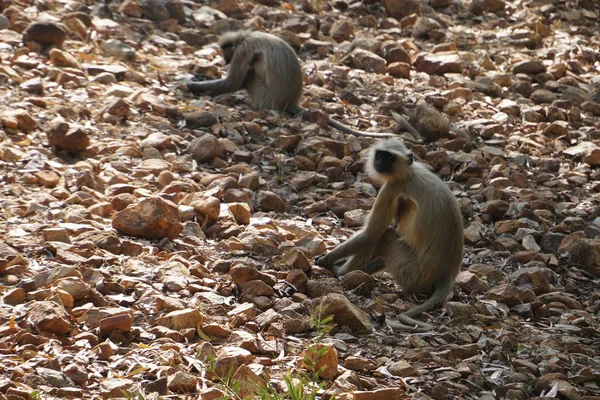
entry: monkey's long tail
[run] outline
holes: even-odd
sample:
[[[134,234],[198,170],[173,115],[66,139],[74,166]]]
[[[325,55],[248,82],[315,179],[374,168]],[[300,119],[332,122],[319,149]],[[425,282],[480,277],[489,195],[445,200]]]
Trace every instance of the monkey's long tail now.
[[[449,279],[437,286],[429,299],[422,304],[407,311],[399,316],[401,323],[393,321],[387,321],[387,324],[395,330],[409,331],[419,333],[431,331],[434,327],[432,325],[413,319],[423,312],[430,311],[440,304],[444,302],[449,293],[451,292],[454,281],[453,279]]]
[[[329,125],[345,133],[357,136],[380,138],[388,138],[397,136],[396,134],[390,133],[367,132],[355,130],[330,117],[328,119]],[[410,133],[417,141],[421,141],[422,137],[419,133],[408,121],[398,114],[392,111],[393,118],[400,124],[402,128]],[[298,104],[292,104],[287,106],[285,111],[295,115],[303,113],[307,111],[306,109]]]
[[[418,131],[404,118],[399,114],[393,111],[391,111],[391,113],[394,119],[401,127],[407,131],[417,140],[422,140],[422,137]]]
[[[386,133],[366,132],[355,130],[343,124],[338,121],[333,119],[330,117],[328,121],[329,125],[345,133],[351,134],[357,136],[369,137],[380,138],[388,138],[398,136],[391,133]]]

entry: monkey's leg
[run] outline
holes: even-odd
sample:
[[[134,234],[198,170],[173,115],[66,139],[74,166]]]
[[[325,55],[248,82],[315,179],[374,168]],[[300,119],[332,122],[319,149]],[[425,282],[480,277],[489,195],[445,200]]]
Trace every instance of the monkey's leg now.
[[[386,272],[393,276],[396,281],[405,289],[410,290],[416,286],[422,275],[422,264],[412,249],[393,229],[389,228],[380,242],[377,248],[378,254],[384,258],[382,262],[381,258],[374,260],[365,266],[365,271],[374,270],[378,270],[383,265]],[[435,305],[431,302],[435,295],[435,291],[433,296],[423,304],[405,312],[399,316],[401,322],[387,320],[387,324],[394,329],[398,330],[416,332],[426,332],[433,329],[432,325],[413,319],[422,312],[431,310]]]

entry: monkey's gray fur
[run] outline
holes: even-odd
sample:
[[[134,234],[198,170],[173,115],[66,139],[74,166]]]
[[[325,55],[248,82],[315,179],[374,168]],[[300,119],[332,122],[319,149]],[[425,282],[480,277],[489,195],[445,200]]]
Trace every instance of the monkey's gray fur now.
[[[211,81],[199,82],[191,82],[187,84],[188,90],[195,94],[209,94],[214,96],[246,89],[256,109],[272,109],[284,111],[295,115],[306,111],[299,103],[302,93],[303,81],[300,63],[294,51],[283,39],[267,33],[254,31],[243,31],[226,33],[220,38],[219,42],[225,61],[229,64],[228,73],[225,78]],[[376,137],[389,137],[395,135],[387,133],[374,133],[355,130],[335,120],[328,118],[329,125],[343,132],[359,136]],[[400,115],[392,112],[394,119],[417,140],[422,140],[421,135]]]
[[[463,224],[461,214],[455,197],[444,182],[419,162],[413,162],[412,154],[399,139],[378,141],[370,149],[366,164],[366,172],[375,179],[385,182],[379,193],[362,230],[327,254],[317,259],[317,264],[334,270],[338,277],[352,270],[361,269],[371,273],[383,270],[391,275],[406,292],[431,294],[430,298],[422,304],[402,314],[399,319],[404,323],[388,322],[391,328],[419,332],[431,330],[432,326],[413,319],[422,312],[428,311],[443,303],[450,292],[462,264],[463,250]],[[335,262],[348,258],[341,267],[335,267]],[[389,227],[394,222],[397,229]]]

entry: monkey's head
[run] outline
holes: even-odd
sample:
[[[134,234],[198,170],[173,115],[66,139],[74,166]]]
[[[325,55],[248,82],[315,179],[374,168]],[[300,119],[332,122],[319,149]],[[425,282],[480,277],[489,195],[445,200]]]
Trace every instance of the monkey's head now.
[[[237,46],[241,44],[245,39],[245,38],[248,33],[247,31],[240,31],[238,32],[228,32],[221,36],[218,42],[222,52],[224,58],[227,64],[230,63],[234,55]]]
[[[380,141],[371,146],[367,160],[366,167],[367,173],[373,178],[384,182],[397,181],[402,181],[407,179],[411,172],[411,166],[413,162],[413,154],[407,149],[402,141],[397,139],[389,139]]]

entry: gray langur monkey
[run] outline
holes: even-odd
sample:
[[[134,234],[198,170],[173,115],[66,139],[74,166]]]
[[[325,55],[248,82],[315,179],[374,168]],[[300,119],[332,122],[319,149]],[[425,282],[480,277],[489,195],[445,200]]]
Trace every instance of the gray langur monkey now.
[[[333,270],[338,277],[354,270],[361,269],[368,273],[374,273],[382,270],[388,273],[409,293],[431,293],[431,297],[422,304],[400,314],[400,322],[388,321],[388,325],[395,329],[422,332],[431,330],[432,326],[415,319],[420,313],[428,311],[443,303],[450,292],[462,264],[463,252],[463,222],[456,198],[442,180],[420,163],[413,160],[413,155],[399,139],[381,140],[370,147],[365,169],[370,176],[384,183],[367,218],[363,229],[328,253],[316,259],[316,264]],[[342,266],[336,266],[336,261],[348,258]]]
[[[221,79],[201,82],[188,82],[187,89],[195,95],[208,94],[214,96],[246,89],[255,108],[260,109],[273,109],[287,112],[296,115],[306,111],[299,103],[303,88],[303,78],[300,63],[294,51],[283,39],[271,34],[255,31],[228,32],[221,37],[219,43],[225,62],[229,65],[227,76]],[[353,129],[335,120],[328,118],[329,125],[343,132],[357,136],[376,137],[383,138],[393,136],[393,134],[364,132]],[[422,140],[421,136],[412,125],[397,113],[392,112],[394,119],[417,140]]]

